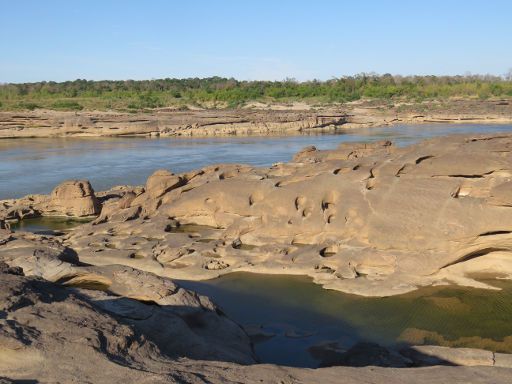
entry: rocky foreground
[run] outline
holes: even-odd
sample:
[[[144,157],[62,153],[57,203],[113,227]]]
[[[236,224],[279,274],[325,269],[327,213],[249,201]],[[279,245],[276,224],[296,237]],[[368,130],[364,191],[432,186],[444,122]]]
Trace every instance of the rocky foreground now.
[[[207,298],[178,287],[170,278],[205,279],[236,271],[308,275],[327,288],[370,296],[394,295],[432,284],[458,284],[493,289],[477,279],[480,275],[512,278],[512,135],[457,136],[434,139],[406,148],[396,148],[391,142],[343,145],[332,151],[319,151],[312,147],[304,149],[289,163],[260,168],[241,165],[217,165],[178,175],[165,170],[156,171],[143,187],[120,187],[96,194],[87,181],[67,181],[50,194],[0,201],[0,382],[13,379],[38,380],[42,382],[219,382],[308,382],[384,383],[393,382],[508,383],[512,374],[510,355],[478,350],[412,346],[405,351],[384,351],[377,346],[356,347],[330,362],[335,365],[377,365],[389,367],[336,367],[313,370],[257,365],[248,335]],[[95,220],[63,234],[43,235],[9,231],[9,223],[26,217],[49,216],[91,217]],[[453,367],[399,368],[440,364]]]
[[[104,112],[97,111],[77,112],[61,112],[48,110],[0,112],[0,138],[47,137],[139,136],[161,137],[178,136],[272,135],[289,135],[306,133],[332,132],[341,129],[381,126],[396,124],[441,123],[485,123],[508,124],[512,123],[512,103],[507,100],[450,100],[443,102],[380,104],[369,101],[362,101],[327,107],[313,107],[306,105],[268,105],[257,103],[244,108],[231,110],[205,110],[197,109],[184,111],[165,109],[155,110],[145,113]]]
[[[342,366],[312,370],[257,364],[250,340],[243,330],[229,319],[207,298],[181,288],[166,278],[121,265],[91,266],[80,263],[75,253],[55,239],[43,236],[0,230],[0,244],[10,244],[10,251],[1,251],[0,264],[0,383],[32,382],[126,383],[338,383],[342,377],[344,383],[435,382],[465,383],[507,383],[512,373],[512,359],[509,355],[474,349],[415,346],[398,351],[390,351],[375,345],[358,345],[346,352],[331,358],[330,364]]]

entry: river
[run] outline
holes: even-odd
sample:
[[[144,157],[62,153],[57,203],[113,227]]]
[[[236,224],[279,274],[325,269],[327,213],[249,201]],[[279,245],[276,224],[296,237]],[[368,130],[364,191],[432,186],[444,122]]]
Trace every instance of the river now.
[[[139,137],[107,138],[47,138],[9,139],[0,140],[0,199],[19,197],[33,193],[48,193],[59,183],[68,179],[89,179],[96,190],[104,190],[115,185],[135,185],[144,184],[148,176],[156,169],[164,168],[178,173],[217,163],[242,163],[260,166],[267,166],[273,163],[290,160],[295,152],[308,145],[314,145],[321,149],[335,148],[340,142],[373,141],[389,139],[402,146],[427,138],[449,134],[464,133],[512,132],[512,125],[472,125],[424,124],[422,125],[400,125],[389,127],[345,130],[335,135],[316,135],[247,137],[191,138],[143,138]]]

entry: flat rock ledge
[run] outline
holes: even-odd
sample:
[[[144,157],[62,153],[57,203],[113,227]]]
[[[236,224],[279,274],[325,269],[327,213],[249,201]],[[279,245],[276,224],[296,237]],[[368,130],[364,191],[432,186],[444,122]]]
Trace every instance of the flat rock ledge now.
[[[435,101],[420,103],[398,103],[392,105],[363,100],[355,102],[325,107],[309,107],[303,104],[298,110],[296,105],[273,105],[258,107],[231,109],[203,109],[183,111],[164,109],[153,110],[141,113],[87,111],[79,112],[63,112],[47,110],[0,112],[0,138],[41,137],[106,136],[148,136],[152,137],[189,136],[273,135],[294,135],[308,133],[335,132],[340,129],[350,129],[398,124],[447,123],[477,123],[508,124],[512,123],[512,103],[508,100],[463,100]]]

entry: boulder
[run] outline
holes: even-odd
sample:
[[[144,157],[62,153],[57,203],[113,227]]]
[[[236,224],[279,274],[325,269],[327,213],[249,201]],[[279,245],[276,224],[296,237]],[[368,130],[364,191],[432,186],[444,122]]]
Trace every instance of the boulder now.
[[[50,200],[48,210],[56,214],[78,217],[94,216],[99,214],[101,207],[96,197],[93,189],[88,180],[70,180],[62,183],[53,190],[50,196]]]
[[[146,185],[146,192],[150,198],[154,199],[159,197],[172,190],[184,184],[184,180],[180,177],[175,175],[169,171],[161,169],[154,172],[148,179]]]

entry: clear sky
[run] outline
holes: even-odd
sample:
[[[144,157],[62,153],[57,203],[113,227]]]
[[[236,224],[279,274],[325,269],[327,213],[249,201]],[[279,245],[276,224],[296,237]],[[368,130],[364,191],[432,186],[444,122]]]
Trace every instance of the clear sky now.
[[[324,79],[363,72],[402,74],[443,74],[488,73],[502,75],[512,66],[512,0],[412,0],[406,1],[336,0],[144,0],[0,0],[0,82],[22,82],[48,80],[61,81],[79,78],[94,79],[145,79],[169,77],[203,77],[217,75],[242,79]]]

